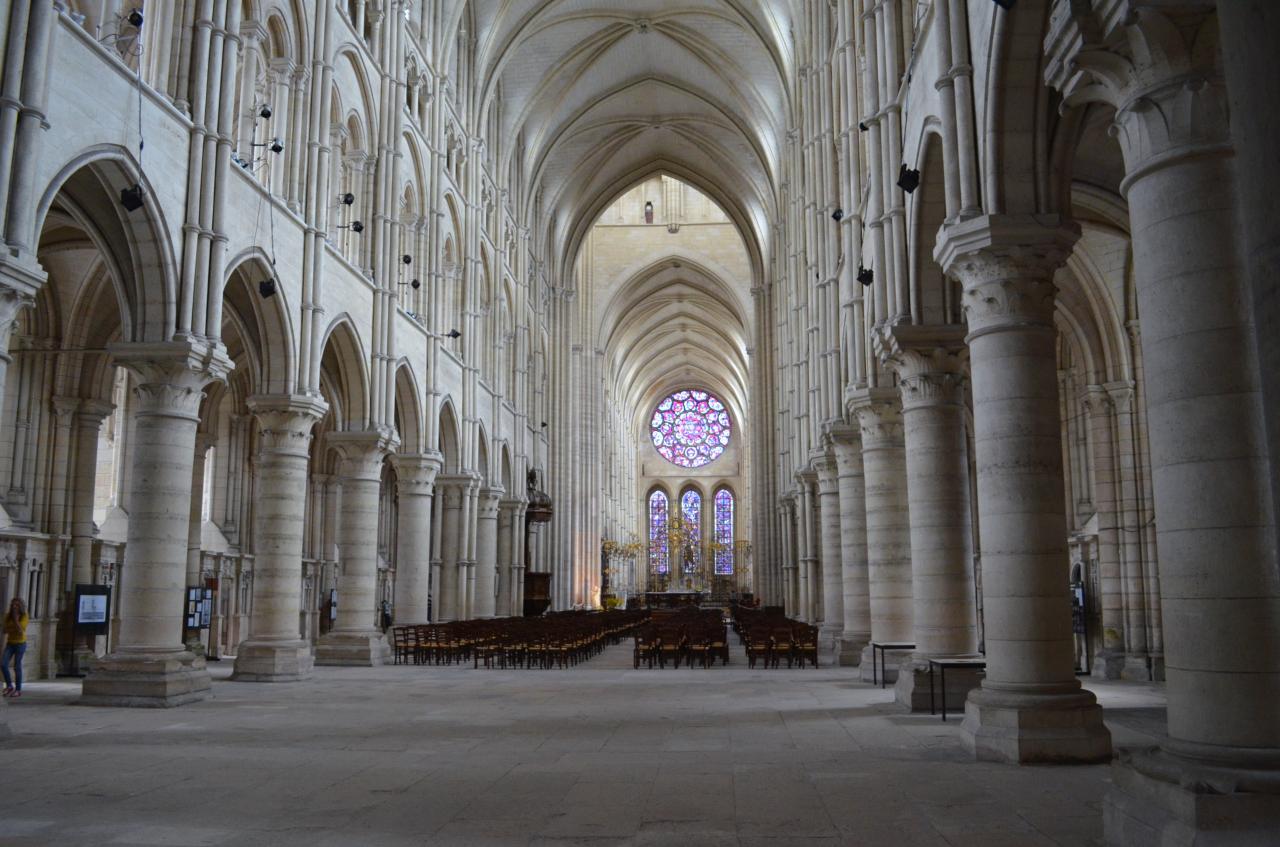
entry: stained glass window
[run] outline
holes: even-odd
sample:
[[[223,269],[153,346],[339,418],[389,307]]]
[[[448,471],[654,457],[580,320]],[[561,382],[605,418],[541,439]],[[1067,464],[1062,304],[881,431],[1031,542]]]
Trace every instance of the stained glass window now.
[[[667,574],[669,569],[668,542],[668,496],[663,492],[657,489],[649,496],[649,552],[650,572],[658,574]]]
[[[693,489],[687,489],[681,496],[680,502],[681,514],[687,526],[687,549],[694,551],[691,559],[684,562],[685,571],[694,571],[698,568],[697,553],[700,549],[701,535],[701,513],[702,504],[700,492]]]
[[[651,418],[651,438],[656,450],[669,461],[682,467],[693,468],[704,466],[720,456],[729,443],[731,435],[731,420],[725,405],[715,396],[705,391],[694,389],[685,389],[667,396],[656,407]]]
[[[713,500],[714,516],[714,531],[715,541],[718,547],[715,558],[715,574],[720,575],[732,575],[734,571],[734,497],[730,489],[722,488],[716,492]]]

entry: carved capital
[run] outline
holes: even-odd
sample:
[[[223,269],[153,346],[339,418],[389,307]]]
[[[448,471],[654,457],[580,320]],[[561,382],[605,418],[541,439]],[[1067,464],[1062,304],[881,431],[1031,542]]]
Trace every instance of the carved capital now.
[[[859,423],[862,445],[865,451],[880,449],[902,448],[904,444],[904,433],[901,403],[896,391],[880,389],[863,392],[854,401],[852,409]]]
[[[397,474],[397,491],[402,496],[429,496],[433,494],[437,475],[443,464],[443,457],[438,451],[429,451],[422,454],[398,454],[391,458]]]
[[[157,416],[180,417],[199,421],[199,408],[206,386],[213,382],[224,381],[234,366],[221,345],[188,340],[157,343],[119,343],[108,346],[115,364],[128,370],[135,380],[134,393],[137,403],[133,413],[139,417]]]
[[[964,328],[957,326],[924,326],[898,325],[884,328],[880,334],[882,361],[897,373],[904,410],[930,405],[963,405],[966,380],[965,367],[968,359],[968,349],[964,342]]]
[[[829,456],[824,456],[813,463],[817,478],[817,488],[820,495],[836,494],[838,490],[837,485],[837,467],[835,459]]]
[[[1065,108],[1089,102],[1106,102],[1117,112],[1111,131],[1121,147],[1128,173],[1126,183],[1149,170],[1189,156],[1228,150],[1229,126],[1225,86],[1220,70],[1217,17],[1211,3],[1161,0],[1057,0],[1044,46],[1049,59],[1045,73],[1046,82],[1063,94]]]
[[[323,418],[328,409],[327,403],[321,398],[311,395],[255,395],[247,399],[247,407],[259,422],[259,459],[263,460],[273,456],[293,457],[304,459],[308,457],[314,425]]]
[[[85,400],[80,403],[77,415],[78,422],[81,427],[98,431],[106,417],[113,413],[116,407],[111,403],[99,400]]]
[[[477,517],[481,520],[497,520],[502,496],[506,491],[499,486],[480,490],[477,502]]]
[[[1055,215],[1029,216],[983,216],[944,226],[940,232],[935,250],[935,258],[946,273],[960,280],[963,287],[963,308],[969,332],[968,341],[988,332],[1036,328],[1053,332],[1056,288],[1053,279],[1055,273],[1065,262],[1079,236],[1079,226],[1062,221]]]
[[[363,431],[331,433],[326,436],[327,442],[338,449],[343,458],[340,467],[340,474],[344,480],[380,481],[383,461],[387,455],[395,449],[400,443],[392,430],[379,428]]]

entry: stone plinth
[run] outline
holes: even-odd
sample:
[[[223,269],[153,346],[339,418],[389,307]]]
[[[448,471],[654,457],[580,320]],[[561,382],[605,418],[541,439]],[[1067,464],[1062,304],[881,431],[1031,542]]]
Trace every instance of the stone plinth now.
[[[204,658],[183,651],[166,653],[120,652],[98,659],[90,675],[84,681],[79,704],[96,706],[159,707],[172,707],[202,700],[209,696],[211,683]]]

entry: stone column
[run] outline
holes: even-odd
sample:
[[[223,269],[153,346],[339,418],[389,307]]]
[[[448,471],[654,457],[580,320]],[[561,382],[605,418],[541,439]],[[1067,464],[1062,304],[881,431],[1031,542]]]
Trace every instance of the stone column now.
[[[237,646],[233,678],[238,681],[280,682],[302,680],[310,676],[314,662],[309,641],[299,630],[302,610],[302,566],[308,466],[313,427],[327,412],[327,403],[311,395],[261,395],[248,398],[248,407],[259,423],[256,494],[253,511],[255,548],[252,610],[247,638]]]
[[[210,434],[198,431],[196,436],[191,487],[191,498],[188,527],[188,538],[186,562],[186,586],[191,587],[199,584],[201,568],[203,501],[207,454],[214,441],[214,437]]]
[[[192,655],[181,642],[191,477],[200,405],[205,385],[225,378],[232,366],[222,349],[192,342],[118,344],[112,347],[115,363],[130,370],[135,379],[133,411],[136,437],[132,442],[130,508],[126,551],[118,602],[127,612],[119,624],[115,651],[97,661],[83,684],[81,702],[88,705],[125,706],[174,706],[206,698],[211,683],[204,658]]]
[[[868,556],[864,474],[860,431],[841,422],[829,429],[837,465],[841,537],[843,630],[838,647],[837,662],[842,665],[860,665],[862,652],[871,639],[871,619],[868,577]]]
[[[889,329],[882,337],[888,364],[897,371],[902,401],[910,524],[914,653],[900,669],[896,687],[896,701],[913,712],[930,710],[929,658],[976,657],[976,606],[973,582],[969,467],[967,449],[964,365],[967,357],[962,328],[900,325]],[[959,703],[981,680],[978,670],[953,669],[947,673],[948,697]]]
[[[521,535],[515,531],[521,501],[505,499],[499,502],[497,549],[498,579],[498,593],[495,614],[500,617],[510,616],[514,615],[513,606],[518,556],[517,545]]]
[[[1250,246],[1246,231],[1269,226],[1265,208],[1236,205],[1236,198],[1274,193],[1275,173],[1238,165],[1232,144],[1244,140],[1273,147],[1273,139],[1260,140],[1250,131],[1275,113],[1274,96],[1251,101],[1239,113],[1228,109],[1220,63],[1242,61],[1237,48],[1270,60],[1277,17],[1261,10],[1272,5],[1224,3],[1216,4],[1238,35],[1253,26],[1253,37],[1218,47],[1218,20],[1212,4],[1144,4],[1124,15],[1103,15],[1082,4],[1056,17],[1046,45],[1053,61],[1046,71],[1049,83],[1072,98],[1101,97],[1116,108],[1115,131],[1127,168],[1120,188],[1128,200],[1140,321],[1159,561],[1159,580],[1168,700],[1168,736],[1158,748],[1122,752],[1104,808],[1104,834],[1109,843],[1269,843],[1280,827],[1280,581],[1273,496],[1277,457],[1268,454],[1262,403],[1276,376],[1260,367],[1247,270],[1242,258]],[[1274,337],[1274,326],[1260,325],[1262,337]]]
[[[421,455],[400,454],[392,458],[396,469],[398,506],[394,620],[397,625],[427,623],[431,589],[432,511],[435,479],[442,464],[442,454],[432,451]]]
[[[0,256],[0,407],[2,407],[5,394],[7,371],[13,359],[8,351],[12,332],[22,310],[34,303],[34,295],[44,280],[43,276],[25,272],[20,268],[9,263],[4,256]],[[0,501],[0,528],[11,526],[13,521]]]
[[[340,539],[341,570],[338,580],[338,612],[334,628],[318,642],[315,654],[315,664],[374,666],[384,663],[390,651],[384,634],[376,624],[377,556],[380,491],[383,459],[398,445],[394,435],[386,431],[330,433],[325,439],[341,452],[342,508]]]
[[[498,518],[499,506],[504,489],[500,486],[481,489],[477,501],[477,540],[473,616],[477,618],[491,618],[495,616],[498,573],[499,562],[497,557],[498,535]]]
[[[871,637],[876,642],[910,643],[912,638],[912,605],[910,523],[906,484],[905,451],[900,401],[894,389],[867,389],[852,398],[851,407],[859,422],[863,455],[865,490]],[[884,674],[889,681],[896,681],[899,664],[910,655],[908,650],[889,650],[884,655]],[[861,657],[861,677],[867,682],[873,678],[872,651],[868,644]]]
[[[1074,672],[1074,641],[1071,628],[1060,417],[1057,382],[1054,272],[1065,262],[1079,231],[1055,224],[1055,219],[988,216],[945,227],[939,238],[938,264],[962,282],[971,363],[987,669],[983,685],[968,696],[962,736],[977,758],[1013,762],[1097,762],[1111,758],[1110,736],[1092,693],[1082,690]]]
[[[435,597],[436,621],[448,621],[458,619],[459,589],[459,562],[462,556],[461,547],[463,532],[461,513],[464,492],[470,481],[469,477],[453,475],[448,476],[440,475],[437,482],[440,500],[441,520],[441,531],[440,548],[441,553],[440,582]]]
[[[841,564],[841,545],[840,508],[837,478],[837,468],[834,458],[825,457],[815,463],[820,507],[820,563],[822,579],[823,623],[819,636],[821,647],[831,649],[834,657],[838,652],[844,628],[843,589],[843,576]]]
[[[72,564],[71,590],[67,600],[67,608],[75,614],[73,607],[76,585],[93,583],[93,542],[96,532],[93,516],[96,491],[98,444],[103,421],[114,411],[114,405],[101,401],[88,400],[81,403],[77,416],[75,459],[70,509]],[[73,645],[72,673],[78,674],[86,670],[95,657],[89,636],[80,634]]]
[[[795,511],[794,497],[788,496],[783,499],[779,506],[782,542],[782,561],[780,567],[781,596],[776,598],[776,602],[784,607],[785,615],[793,617],[798,614],[798,578],[796,566]]]
[[[818,592],[816,568],[818,540],[815,536],[817,526],[815,516],[816,505],[813,490],[817,475],[811,471],[802,471],[796,475],[798,487],[797,504],[799,603],[797,619],[813,624],[818,622],[817,602]]]

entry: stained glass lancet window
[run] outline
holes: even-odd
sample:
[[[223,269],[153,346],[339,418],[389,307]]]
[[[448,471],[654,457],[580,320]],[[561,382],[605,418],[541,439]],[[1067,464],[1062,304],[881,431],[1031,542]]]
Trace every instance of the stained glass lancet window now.
[[[718,549],[715,556],[715,574],[720,575],[732,575],[734,571],[734,496],[728,488],[721,488],[716,493],[713,500],[714,516],[714,536]]]
[[[681,514],[686,525],[687,529],[686,549],[693,552],[693,556],[684,561],[685,570],[690,571],[696,570],[698,565],[698,553],[701,548],[701,526],[702,502],[700,493],[693,489],[687,489],[681,496],[680,502]]]
[[[649,496],[649,552],[650,572],[658,574],[667,574],[669,569],[668,540],[668,496],[660,490],[656,490]]]
[[[721,400],[708,392],[695,389],[685,389],[667,396],[656,407],[651,418],[651,438],[655,448],[664,458],[681,467],[692,468],[702,467],[720,456],[729,444],[732,429],[731,420],[727,409]]]

